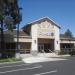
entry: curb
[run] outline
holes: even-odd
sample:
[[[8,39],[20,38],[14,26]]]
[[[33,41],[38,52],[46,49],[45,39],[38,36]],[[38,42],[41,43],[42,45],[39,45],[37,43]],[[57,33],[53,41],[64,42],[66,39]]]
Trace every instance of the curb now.
[[[24,61],[16,61],[14,62],[4,62],[0,63],[0,65],[3,64],[8,64],[19,63]]]
[[[70,55],[58,55],[61,57],[70,57]]]

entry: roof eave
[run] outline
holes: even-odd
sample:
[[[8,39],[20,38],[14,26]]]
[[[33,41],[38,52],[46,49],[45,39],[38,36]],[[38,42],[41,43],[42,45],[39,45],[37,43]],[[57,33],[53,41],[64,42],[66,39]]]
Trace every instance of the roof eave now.
[[[32,25],[41,20],[45,18],[46,18],[52,22],[59,28],[61,29],[61,26],[48,17],[42,17],[42,18],[35,20],[29,23],[27,23],[25,27],[31,25]]]

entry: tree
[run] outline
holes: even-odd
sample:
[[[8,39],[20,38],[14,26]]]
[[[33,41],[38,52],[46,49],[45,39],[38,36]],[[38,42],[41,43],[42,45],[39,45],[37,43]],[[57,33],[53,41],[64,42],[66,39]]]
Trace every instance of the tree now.
[[[67,37],[72,38],[73,37],[72,33],[68,28],[67,31],[63,34]]]
[[[15,26],[16,28],[16,25],[20,23],[21,19],[20,9],[18,5],[18,0],[0,0],[0,25],[1,39],[1,51],[0,52],[2,53],[2,57],[6,57],[4,56],[5,54],[4,41],[4,31],[3,33],[4,29],[7,29],[12,31]]]

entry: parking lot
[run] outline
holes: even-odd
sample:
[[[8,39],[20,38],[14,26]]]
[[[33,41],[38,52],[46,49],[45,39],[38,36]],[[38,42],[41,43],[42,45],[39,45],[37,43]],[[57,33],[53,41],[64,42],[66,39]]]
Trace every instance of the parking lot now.
[[[54,61],[42,62],[40,63],[26,64],[23,62],[10,63],[4,64],[0,64],[0,75],[75,75],[75,57],[71,57],[66,60]]]

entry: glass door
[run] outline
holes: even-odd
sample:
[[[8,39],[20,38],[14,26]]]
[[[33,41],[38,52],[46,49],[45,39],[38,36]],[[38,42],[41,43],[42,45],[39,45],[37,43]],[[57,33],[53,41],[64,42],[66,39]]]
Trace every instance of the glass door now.
[[[49,53],[50,48],[50,44],[44,44],[44,51],[47,53]]]
[[[43,53],[44,51],[44,44],[39,44],[38,47],[39,52]]]

